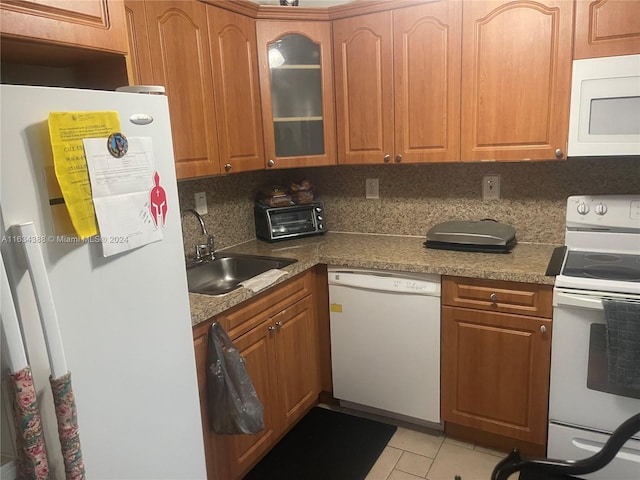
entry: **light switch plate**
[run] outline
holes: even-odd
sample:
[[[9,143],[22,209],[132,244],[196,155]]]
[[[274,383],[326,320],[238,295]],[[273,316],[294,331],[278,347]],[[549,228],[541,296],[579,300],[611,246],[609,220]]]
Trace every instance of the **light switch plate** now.
[[[496,200],[500,199],[500,175],[486,175],[483,177],[482,188],[482,196],[483,200]]]
[[[366,199],[379,199],[379,179],[366,179]]]
[[[201,215],[203,215],[208,213],[207,205],[206,196],[205,192],[198,192],[196,193],[195,194],[195,210]]]

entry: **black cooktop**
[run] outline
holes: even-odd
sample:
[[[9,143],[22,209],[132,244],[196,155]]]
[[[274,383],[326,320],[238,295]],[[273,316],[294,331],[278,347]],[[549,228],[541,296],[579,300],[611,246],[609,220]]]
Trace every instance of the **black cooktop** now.
[[[562,274],[566,276],[574,277],[631,282],[640,282],[640,255],[593,252],[569,251]]]

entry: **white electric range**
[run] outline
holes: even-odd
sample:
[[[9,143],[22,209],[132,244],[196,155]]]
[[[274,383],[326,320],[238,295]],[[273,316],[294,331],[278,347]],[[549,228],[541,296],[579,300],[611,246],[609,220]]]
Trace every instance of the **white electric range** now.
[[[613,430],[631,416],[640,412],[640,195],[617,195],[613,196],[572,196],[567,203],[565,251],[561,269],[555,281],[547,457],[574,460],[588,457],[600,450]],[[583,477],[604,480],[640,479],[640,433],[626,443],[612,463],[596,474]]]

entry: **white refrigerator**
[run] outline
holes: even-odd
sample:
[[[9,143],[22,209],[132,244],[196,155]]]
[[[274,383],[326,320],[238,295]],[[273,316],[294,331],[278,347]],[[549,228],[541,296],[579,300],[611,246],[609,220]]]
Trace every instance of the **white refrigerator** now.
[[[50,368],[33,291],[19,244],[8,240],[11,225],[33,222],[38,233],[44,240],[40,244],[57,314],[63,347],[75,394],[79,432],[87,478],[116,480],[133,479],[206,479],[202,429],[184,259],[179,207],[167,100],[165,96],[69,89],[2,85],[0,89],[1,124],[0,225],[3,234],[2,253],[38,395],[52,479],[65,479],[49,382]],[[52,156],[47,123],[49,112],[118,110],[123,134],[128,137],[151,137],[156,168],[166,193],[167,212],[161,240],[105,259],[99,242],[68,243],[57,241],[42,163]],[[151,123],[139,125],[130,120],[153,118]],[[6,376],[6,359],[3,353],[3,381]]]

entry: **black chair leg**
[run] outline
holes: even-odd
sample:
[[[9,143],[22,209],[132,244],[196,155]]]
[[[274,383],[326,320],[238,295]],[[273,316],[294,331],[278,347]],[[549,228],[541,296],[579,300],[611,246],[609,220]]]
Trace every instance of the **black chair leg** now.
[[[523,461],[521,456],[519,450],[515,449],[509,453],[509,455],[499,462],[494,469],[492,473],[491,480],[507,480],[511,474],[518,471],[526,462]]]

